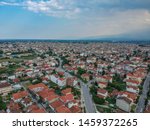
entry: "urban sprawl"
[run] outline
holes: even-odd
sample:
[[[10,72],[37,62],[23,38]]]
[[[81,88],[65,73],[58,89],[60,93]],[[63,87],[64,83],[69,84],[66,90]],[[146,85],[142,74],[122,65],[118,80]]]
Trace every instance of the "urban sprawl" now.
[[[0,112],[5,113],[122,113],[126,112],[137,113],[149,113],[150,111],[150,46],[141,46],[136,44],[100,42],[90,43],[78,43],[64,42],[60,43],[39,41],[35,42],[25,41],[27,42],[6,42],[4,41],[0,43]]]

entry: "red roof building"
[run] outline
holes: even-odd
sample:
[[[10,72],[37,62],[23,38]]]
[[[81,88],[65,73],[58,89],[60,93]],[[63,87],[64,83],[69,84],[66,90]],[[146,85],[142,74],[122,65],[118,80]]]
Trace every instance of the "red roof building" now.
[[[12,95],[13,100],[16,102],[20,101],[21,99],[27,97],[29,95],[27,91],[23,91],[15,93]]]
[[[56,107],[56,112],[59,113],[71,113],[70,109],[63,105],[64,106],[61,106],[57,108]]]

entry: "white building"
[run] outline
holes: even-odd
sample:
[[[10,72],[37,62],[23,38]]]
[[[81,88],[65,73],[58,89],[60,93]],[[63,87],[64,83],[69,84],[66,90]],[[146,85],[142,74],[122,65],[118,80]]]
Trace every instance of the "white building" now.
[[[131,107],[133,103],[132,100],[124,96],[121,96],[117,98],[116,102],[116,106],[120,108],[120,109],[124,111],[129,112],[131,111]]]
[[[126,89],[129,93],[130,92],[138,94],[139,92],[139,88],[137,87],[131,86],[127,86]]]

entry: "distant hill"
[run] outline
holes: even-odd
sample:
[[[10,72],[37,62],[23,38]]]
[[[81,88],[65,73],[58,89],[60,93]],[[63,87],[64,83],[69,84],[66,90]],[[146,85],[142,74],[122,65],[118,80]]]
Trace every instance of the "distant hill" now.
[[[103,36],[93,36],[82,38],[80,39],[82,39],[85,40],[83,39],[90,40],[104,40],[119,41],[132,41],[130,40],[135,41],[150,41],[150,30],[148,30],[146,31],[133,32],[126,34],[113,35]]]

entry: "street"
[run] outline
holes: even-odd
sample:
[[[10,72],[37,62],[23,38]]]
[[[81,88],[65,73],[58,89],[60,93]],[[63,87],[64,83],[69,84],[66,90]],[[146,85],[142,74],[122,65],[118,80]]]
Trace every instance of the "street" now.
[[[92,100],[92,97],[89,91],[88,86],[91,82],[90,82],[86,84],[82,81],[78,79],[80,83],[81,87],[81,98],[83,99],[81,99],[85,107],[86,112],[89,113],[96,113],[96,110],[94,104]],[[59,62],[59,66],[57,70],[62,71],[64,72],[66,77],[72,76],[62,68],[62,61],[58,56],[57,59],[58,57],[60,64]]]
[[[150,86],[150,72],[147,76],[145,81],[144,82],[142,93],[139,99],[136,110],[137,113],[142,113],[144,111],[145,107],[145,102],[147,98],[147,94],[149,90]]]

